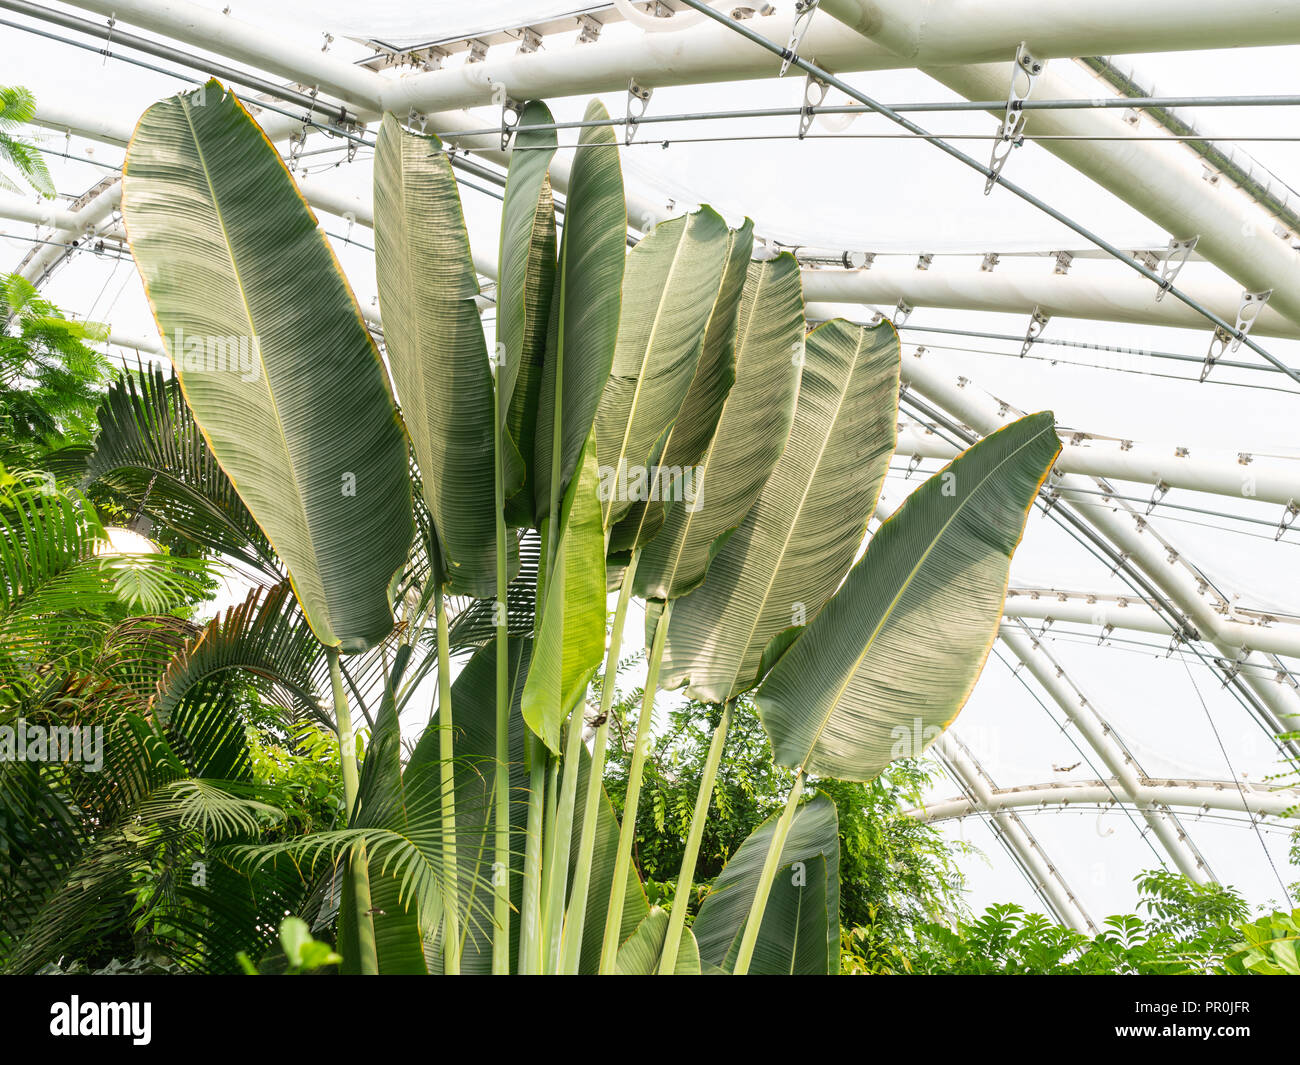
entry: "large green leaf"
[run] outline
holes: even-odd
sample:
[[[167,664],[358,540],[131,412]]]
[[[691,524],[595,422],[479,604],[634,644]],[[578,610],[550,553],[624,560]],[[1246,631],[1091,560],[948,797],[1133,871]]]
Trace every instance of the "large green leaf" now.
[[[124,166],[122,209],[135,259],[161,333],[173,353],[182,390],[217,460],[284,563],[313,631],[323,643],[351,652],[371,646],[392,629],[388,582],[404,563],[413,534],[406,444],[379,356],[328,241],[277,152],[236,98],[213,80],[195,93],[170,98],[151,107],[139,121]]]
[[[796,810],[764,913],[749,972],[753,974],[833,975],[839,971],[839,856],[838,823],[835,804],[822,793]],[[731,971],[777,822],[775,815],[750,835],[723,868],[702,906],[693,927],[702,962]]]
[[[692,214],[662,222],[627,257],[617,343],[611,373],[601,397],[595,418],[596,450],[602,477],[602,509],[606,528],[614,524],[639,499],[649,498],[652,460],[657,467],[658,454],[677,417],[695,375],[714,300],[700,296],[718,292],[731,238],[724,221],[713,209],[704,206]]]
[[[505,408],[505,425],[526,466],[524,491],[515,493],[507,506],[507,517],[516,524],[530,524],[533,517],[532,493],[536,475],[533,469],[537,412],[556,270],[556,223],[548,168],[558,140],[554,130],[524,130],[516,134],[503,199],[497,292],[497,337],[500,385],[498,402]],[[552,125],[553,117],[543,102],[528,102],[520,118],[520,126]]]
[[[807,336],[805,361],[789,439],[760,496],[746,518],[712,560],[704,584],[676,604],[667,635],[663,672],[665,688],[689,683],[691,697],[716,703],[751,688],[758,679],[764,649],[775,636],[814,615],[836,590],[859,547],[895,446],[900,363],[897,335],[887,322],[868,330],[836,319],[819,327]]]
[[[749,264],[734,331],[734,383],[725,397],[712,439],[692,475],[691,497],[686,504],[667,508],[663,529],[644,550],[636,574],[636,592],[647,598],[677,598],[693,590],[703,581],[718,539],[735,529],[744,519],[766,483],[789,438],[799,384],[804,325],[799,265],[792,255],[784,253],[774,259]],[[668,451],[673,451],[685,414],[674,429]]]
[[[662,502],[658,497],[633,504],[610,532],[609,553],[620,555],[653,540],[663,525],[667,506],[694,498],[693,468],[703,455],[714,435],[722,406],[735,380],[735,358],[736,322],[753,244],[753,222],[747,218],[740,229],[729,231],[727,259],[707,325],[696,370],[658,461],[663,483],[679,486]]]
[[[1022,536],[1029,509],[1061,450],[1051,412],[1044,412],[1018,420],[975,445],[922,485],[880,529],[837,593],[780,659],[758,692],[757,705],[779,763],[850,781],[870,779],[900,754],[899,737],[921,734],[927,743],[951,723],[968,698],[993,643],[1001,619],[1012,555]],[[914,745],[901,749],[911,757],[919,754]]]
[[[632,936],[620,945],[616,961],[616,970],[619,975],[651,975],[657,973],[669,923],[669,913],[657,906],[651,908]],[[691,930],[683,927],[674,975],[700,975],[701,969],[698,948]]]
[[[543,612],[537,639],[537,652],[522,697],[523,719],[554,753],[559,753],[561,724],[581,699],[605,652],[605,560],[594,443],[590,439],[582,454],[578,475],[572,479],[564,500],[554,569],[542,589]]]
[[[627,234],[626,206],[617,144],[610,126],[592,126],[582,129],[571,173],[535,431],[534,496],[537,515],[546,515],[550,509],[553,438],[559,436],[559,497],[573,474],[590,431],[613,361],[618,331]],[[599,101],[593,100],[586,109],[586,120],[608,120],[608,114]]]
[[[493,419],[495,398],[487,345],[475,300],[478,286],[454,173],[438,139],[405,132],[393,115],[385,115],[375,154],[375,264],[387,355],[422,476],[423,493],[445,554],[447,582],[453,591],[482,596],[495,591],[496,567]],[[523,481],[523,465],[512,443],[504,440],[505,496],[513,494]]]

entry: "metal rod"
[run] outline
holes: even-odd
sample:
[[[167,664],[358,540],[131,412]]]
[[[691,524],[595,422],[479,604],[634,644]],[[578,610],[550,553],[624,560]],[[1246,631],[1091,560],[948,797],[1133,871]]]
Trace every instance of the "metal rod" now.
[[[1119,248],[1022,187],[901,115],[880,104],[829,72],[698,0],[682,0],[687,6],[728,27],[748,40],[816,77],[922,138],[930,141],[947,154],[981,174],[1082,236],[1205,317],[1209,321],[1277,367],[1299,384],[1300,372],[1278,359],[1243,332],[1189,296],[1159,274],[1128,256]]]
[[[801,115],[853,115],[878,113],[875,109],[864,105],[811,105],[805,109],[798,107],[780,107],[673,113],[658,115],[647,114],[635,119],[616,116],[600,119],[557,121],[549,123],[516,125],[510,128],[515,132],[561,131],[632,124],[643,125],[697,121],[797,117]],[[1255,95],[1251,96],[1125,97],[1121,96],[1090,99],[1027,100],[1018,102],[1017,109],[1038,110],[1132,109],[1182,107],[1205,107],[1300,106],[1300,95]],[[1007,100],[986,101],[913,102],[884,105],[895,113],[951,113],[1007,110]],[[450,131],[445,136],[486,136],[500,133],[500,126]],[[1193,139],[1214,139],[1202,135]]]

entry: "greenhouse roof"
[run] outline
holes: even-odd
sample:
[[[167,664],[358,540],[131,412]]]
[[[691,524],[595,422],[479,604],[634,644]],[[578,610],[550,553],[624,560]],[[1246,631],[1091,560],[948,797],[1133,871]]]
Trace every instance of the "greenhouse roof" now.
[[[1022,412],[1053,410],[1064,448],[1014,562],[1002,634],[960,719],[936,746],[948,772],[917,814],[984,848],[992,867],[969,869],[977,901],[1014,897],[1083,930],[1132,905],[1131,874],[1157,865],[1239,886],[1251,899],[1283,898],[1296,792],[1274,788],[1281,734],[1300,723],[1300,533],[1290,528],[1300,509],[1300,196],[1300,138],[1291,135],[1300,17],[1294,6],[1250,0],[927,2],[912,0],[728,1],[703,12],[684,0],[405,2],[96,0],[58,4],[0,0],[6,83],[29,87],[59,196],[54,202],[0,192],[0,244],[8,261],[70,314],[111,324],[110,352],[130,363],[166,359],[126,242],[120,210],[120,170],[135,121],[150,103],[215,77],[238,92],[284,157],[318,216],[377,336],[382,332],[373,259],[372,163],[378,119],[386,111],[451,145],[488,320],[492,315],[502,185],[522,101],[543,98],[554,112],[561,147],[550,172],[562,202],[587,101],[603,99],[622,147],[631,242],[665,219],[707,203],[733,224],[752,217],[759,245],[800,259],[808,319],[892,320],[904,345],[899,441],[878,518],[962,449]]]

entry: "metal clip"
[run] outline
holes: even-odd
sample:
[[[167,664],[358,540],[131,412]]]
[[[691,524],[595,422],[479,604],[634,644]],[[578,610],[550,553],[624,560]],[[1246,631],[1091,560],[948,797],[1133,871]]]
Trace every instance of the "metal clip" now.
[[[922,253],[918,257],[915,269],[922,271],[928,270],[932,264],[934,256],[928,253]]]
[[[1045,314],[1035,304],[1019,357],[1024,357],[1041,334],[1050,320],[1050,316]]]
[[[1005,112],[994,143],[988,168],[990,172],[986,181],[985,196],[991,192],[1011,151],[1022,144],[1027,116],[1022,105],[1030,94],[1037,76],[1041,73],[1044,63],[1036,58],[1028,51],[1026,42],[1022,42],[1018,47],[1012,71]],[[1019,87],[1023,80],[1023,92]]]
[[[784,77],[793,59],[797,53],[797,49],[802,37],[807,30],[813,16],[818,6],[819,0],[796,0],[795,7],[796,16],[786,48],[782,55],[782,62],[778,77]]]
[[[521,119],[526,104],[507,95],[502,103],[500,141],[500,147],[502,151],[506,150],[515,131]]]
[[[541,34],[533,28],[524,26],[520,34],[520,42],[516,50],[516,54],[527,54],[534,53],[542,48],[543,42]]]
[[[1102,645],[1105,641],[1114,632],[1114,625],[1111,623],[1105,623],[1098,638],[1098,645]]]
[[[466,60],[467,63],[477,63],[485,61],[488,53],[488,44],[484,41],[478,38],[474,38],[468,41],[469,49],[469,53]]]
[[[912,474],[920,465],[922,461],[922,457],[918,454],[914,454],[910,457],[907,469],[905,473],[905,480],[908,480]]]
[[[597,42],[602,29],[602,23],[589,14],[580,14],[576,16],[579,27],[578,44]]]
[[[639,121],[645,114],[654,89],[641,87],[634,78],[629,78],[627,98],[625,132],[625,144],[631,144],[635,136]]]
[[[1272,290],[1265,290],[1261,292],[1243,292],[1235,321],[1234,330],[1230,332],[1222,326],[1217,326],[1211,341],[1200,374],[1200,381],[1205,381],[1213,367],[1224,354],[1238,349],[1271,296]]]
[[[1235,337],[1231,346],[1230,350],[1234,352],[1238,349],[1271,296],[1272,289],[1253,293],[1244,291],[1238,311],[1235,327]]]
[[[1194,236],[1183,241],[1171,239],[1165,259],[1160,265],[1160,282],[1155,298],[1157,302],[1161,301],[1168,289],[1172,287],[1175,280],[1197,243],[1199,236]]]
[[[1145,513],[1149,515],[1153,512],[1155,508],[1162,500],[1169,490],[1169,485],[1161,480],[1156,483],[1146,509]]]
[[[1055,254],[1055,259],[1054,274],[1062,275],[1067,274],[1074,259],[1074,255],[1067,251],[1062,250]]]
[[[914,308],[904,300],[900,299],[896,306],[892,323],[895,329],[901,328],[909,318]]]
[[[1000,258],[997,252],[984,253],[980,268],[981,272],[992,272],[998,263]]]
[[[1291,527],[1298,515],[1300,515],[1300,506],[1293,500],[1289,500],[1274,537],[1275,541],[1280,540]]]
[[[815,116],[813,110],[825,100],[829,87],[827,83],[809,73],[805,79],[800,115],[798,137],[802,140],[810,127]],[[814,89],[818,90],[814,99]]]

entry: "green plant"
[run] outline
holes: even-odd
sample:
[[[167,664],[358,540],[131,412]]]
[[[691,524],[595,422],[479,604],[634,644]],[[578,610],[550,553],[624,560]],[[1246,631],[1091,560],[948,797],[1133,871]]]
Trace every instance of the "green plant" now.
[[[47,167],[38,148],[26,139],[15,134],[16,128],[33,120],[36,110],[35,99],[29,90],[21,87],[0,86],[0,161],[14,167],[20,180],[46,198],[53,198],[56,192]],[[21,187],[7,174],[0,172],[0,189],[17,192]]]
[[[1059,449],[1049,413],[1024,418],[975,446],[902,506],[853,565],[895,444],[900,355],[895,331],[832,321],[807,332],[793,258],[751,261],[752,225],[731,229],[708,207],[654,227],[630,252],[617,145],[607,125],[583,128],[558,241],[547,175],[554,134],[511,154],[499,249],[498,344],[489,350],[477,312],[478,285],[454,176],[441,144],[385,117],[376,154],[376,266],[394,396],[355,299],[285,166],[241,104],[216,82],[148,109],[126,154],[122,208],[144,285],[177,370],[177,386],[145,377],[112,393],[87,478],[133,497],[203,551],[236,552],[267,574],[267,587],[143,670],[149,718],[129,709],[161,738],[200,691],[218,746],[165,782],[203,812],[139,828],[140,811],[114,810],[131,845],[122,863],[140,927],[167,941],[203,927],[185,959],[208,968],[247,948],[177,881],[177,861],[202,851],[246,885],[244,920],[274,892],[315,927],[335,926],[342,972],[838,972],[843,870],[871,840],[868,792],[834,784],[874,779],[900,753],[879,739],[900,727],[930,738],[959,712],[997,630],[1008,568],[1029,508]],[[650,909],[632,860],[653,696],[659,683],[686,688],[711,729],[674,878],[676,898],[690,897],[737,702],[750,691],[775,752],[776,803],[727,841],[709,893],[688,929],[688,905]],[[298,776],[272,770],[255,724],[278,706],[280,738],[311,717],[335,732],[342,804],[331,824],[322,805],[268,801]],[[649,675],[633,736],[620,826],[603,786],[625,621],[634,594],[646,600]],[[403,752],[397,717],[436,669],[436,713],[410,752]],[[604,660],[590,752],[583,742],[587,690]],[[20,968],[60,938],[57,930],[14,953]],[[453,677],[454,637],[474,654]],[[606,647],[606,589],[618,594]],[[854,847],[841,847],[840,803]]]

